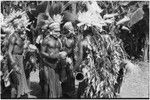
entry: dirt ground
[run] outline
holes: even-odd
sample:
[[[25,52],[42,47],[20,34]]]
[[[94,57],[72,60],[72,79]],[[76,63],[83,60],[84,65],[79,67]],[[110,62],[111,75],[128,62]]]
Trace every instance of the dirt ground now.
[[[136,68],[139,70],[137,70],[133,73],[129,73],[126,75],[123,83],[121,89],[120,97],[123,98],[148,98],[149,94],[149,74],[150,76],[149,71],[149,64],[144,62],[140,62],[138,67],[140,68]]]
[[[149,94],[149,74],[150,76],[149,71],[149,64],[144,62],[139,62],[137,68],[138,66],[137,70],[132,73],[131,72],[127,73],[122,84],[121,90],[119,96],[119,98],[148,98]],[[37,97],[38,98],[43,98],[41,94],[42,94],[41,89],[38,83],[39,83],[39,77],[38,79],[39,73],[38,75],[39,71],[37,70],[36,72],[32,72],[30,75],[32,76],[30,77],[31,83],[31,87],[30,87],[32,91],[31,90],[31,94]]]
[[[136,71],[132,73],[132,72],[127,73],[127,75],[126,75],[122,84],[121,90],[120,92],[120,96],[118,97],[123,98],[148,98],[149,94],[149,83],[150,85],[149,80],[149,64],[144,62],[139,62],[137,67],[139,67]],[[41,90],[37,82],[38,82],[38,78],[34,78],[37,77],[38,73],[38,71],[34,72],[36,73],[30,73],[32,74],[31,76],[31,80],[34,80],[34,82],[32,82],[31,87],[32,91],[33,90],[32,94],[37,96],[37,98],[42,98],[41,93],[40,95]]]

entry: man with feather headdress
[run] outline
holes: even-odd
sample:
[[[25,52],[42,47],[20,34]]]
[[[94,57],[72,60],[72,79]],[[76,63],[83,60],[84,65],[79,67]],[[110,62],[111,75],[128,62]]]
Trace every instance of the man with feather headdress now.
[[[67,67],[64,68],[63,66],[62,72],[65,72],[66,74],[66,75],[62,73],[61,76],[67,77],[66,78],[66,79],[62,81],[62,87],[63,97],[71,98],[75,98],[75,79],[73,73],[74,57],[74,50],[76,38],[74,37],[76,36],[75,33],[74,28],[71,21],[67,20],[70,22],[66,22],[63,27],[63,30],[61,39],[63,46],[63,50],[67,52],[67,56],[65,62],[64,60],[65,64],[59,65],[62,66],[62,65]]]
[[[111,41],[113,41],[108,34],[104,34],[105,32],[106,31],[102,28],[105,26],[109,26],[107,25],[110,24],[114,22],[114,20],[113,19],[107,20],[109,19],[105,19],[99,14],[103,11],[102,10],[98,5],[96,1],[91,1],[91,3],[89,2],[85,2],[87,7],[87,11],[85,12],[79,12],[78,15],[78,19],[80,22],[80,23],[76,25],[80,28],[81,28],[81,33],[79,36],[79,40],[80,40],[76,48],[78,49],[78,51],[76,55],[77,57],[76,63],[74,67],[74,70],[83,72],[84,77],[85,77],[82,82],[79,83],[78,92],[78,98],[97,98],[113,97],[115,96],[114,89],[114,84],[116,80],[115,78],[112,80],[114,81],[109,81],[109,79],[107,77],[116,77],[117,75],[116,76],[111,74],[111,73],[107,76],[106,75],[108,74],[103,74],[107,69],[104,68],[109,68],[112,69],[115,67],[119,69],[121,67],[119,66],[120,62],[117,62],[115,66],[112,67],[111,63],[109,63],[113,61],[106,58],[107,56],[111,57],[112,54],[113,56],[114,51],[110,49],[112,47],[116,45],[112,44],[110,46]],[[108,81],[111,85],[107,87],[106,86],[107,86],[108,83],[104,84],[103,83]],[[103,62],[107,64],[106,65],[102,65]],[[116,60],[120,61],[121,58],[117,57],[120,58]],[[105,80],[101,80],[104,76]],[[103,90],[103,89],[105,86],[107,88]],[[106,93],[102,92],[104,91],[108,91]],[[120,52],[119,50],[120,55],[122,53],[122,51]],[[109,49],[105,49],[105,47],[107,48]],[[117,49],[115,52],[117,51],[118,53]],[[114,72],[116,71],[117,72],[115,69]],[[108,51],[108,55],[107,53]]]
[[[50,6],[48,1],[48,5],[46,10],[45,13],[40,13],[37,18],[37,29],[44,34],[40,35],[44,38],[40,39],[43,40],[39,43],[41,43],[41,49],[40,53],[42,61],[43,61],[42,66],[43,64],[43,68],[41,68],[40,73],[40,84],[42,88],[45,95],[44,97],[47,98],[59,98],[62,96],[62,92],[61,83],[59,79],[59,74],[57,70],[58,69],[57,66],[58,61],[62,59],[65,59],[67,53],[63,51],[60,51],[60,50],[62,46],[61,40],[59,39],[60,33],[60,25],[62,20],[62,16],[60,15],[61,7],[62,6],[59,2],[59,4],[54,3]]]
[[[66,66],[67,62],[70,63],[72,62],[70,58],[65,56],[67,56],[69,53],[71,56],[71,52],[70,54],[69,51],[72,52],[74,44],[74,39],[72,38],[66,38],[62,36],[60,38],[60,27],[63,26],[65,26],[62,28],[67,30],[67,33],[71,33],[72,34],[63,35],[70,36],[73,34],[74,34],[74,30],[72,24],[75,20],[75,16],[72,15],[71,12],[65,11],[62,9],[63,7],[61,3],[59,2],[55,3],[52,3],[51,6],[47,6],[46,12],[38,15],[37,25],[37,29],[42,33],[39,37],[38,40],[43,42],[41,42],[41,54],[42,54],[44,59],[52,59],[42,63],[47,64],[44,68],[44,70],[47,69],[50,71],[44,71],[44,75],[46,79],[42,80],[39,81],[42,81],[39,83],[43,83],[46,84],[41,86],[45,86],[45,88],[43,87],[46,93],[46,88],[48,86],[50,87],[49,90],[52,91],[51,94],[46,94],[46,98],[57,98],[61,96],[54,94],[57,92],[58,94],[62,91],[56,91],[55,84],[56,85],[60,84],[56,82],[60,81],[57,78],[54,79],[54,77],[49,75],[49,77],[45,75],[56,73],[52,75],[60,77],[60,80],[62,82],[61,86],[59,87],[57,87],[57,90],[61,89],[61,87],[62,86],[63,91],[62,89],[63,94],[67,92],[70,94],[72,94],[69,92],[70,90],[74,93],[75,88],[74,83],[75,85],[74,80],[70,79],[67,79],[68,81],[67,83],[63,81],[66,81],[67,75],[65,74],[67,74],[65,66]],[[52,81],[57,83],[52,84],[54,85],[53,87],[50,83]],[[52,63],[53,61],[53,65],[48,65],[47,62]],[[65,85],[70,84],[69,87],[65,87],[67,86]],[[72,74],[69,71],[68,75]],[[41,74],[40,75],[41,79],[43,75]],[[70,98],[72,96],[70,95],[70,96],[67,94]],[[56,65],[56,66],[54,65],[55,63]],[[58,72],[59,76],[57,74]],[[71,89],[69,90],[68,92],[68,89]],[[63,14],[63,19],[62,17]],[[39,43],[38,41],[36,42]],[[40,72],[42,73],[43,71]],[[71,83],[69,82],[72,81]],[[66,89],[67,88],[68,88],[67,90]],[[62,31],[61,32],[62,34]],[[53,68],[50,68],[51,67]],[[47,86],[46,85],[47,83]]]
[[[11,83],[11,98],[21,98],[22,96],[27,94],[28,96],[28,98],[33,98],[35,97],[30,95],[30,90],[27,84],[27,83],[24,70],[23,64],[23,60],[25,44],[24,42],[25,40],[25,31],[28,30],[27,27],[30,24],[27,16],[25,12],[21,11],[14,11],[8,16],[4,19],[4,24],[3,22],[2,28],[4,32],[7,32],[8,46],[8,54],[7,52],[9,59],[8,57],[9,63],[9,67]]]

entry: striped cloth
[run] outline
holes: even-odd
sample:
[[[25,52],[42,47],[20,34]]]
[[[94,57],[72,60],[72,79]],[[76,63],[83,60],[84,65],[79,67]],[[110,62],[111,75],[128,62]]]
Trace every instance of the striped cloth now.
[[[17,75],[18,81],[19,79],[19,84],[17,86],[17,98],[21,97],[21,95],[25,95],[25,94],[30,92],[30,90],[27,84],[27,83],[24,70],[23,63],[23,56],[21,55],[14,55],[14,57],[18,67],[20,68],[20,72],[22,73],[16,73]]]

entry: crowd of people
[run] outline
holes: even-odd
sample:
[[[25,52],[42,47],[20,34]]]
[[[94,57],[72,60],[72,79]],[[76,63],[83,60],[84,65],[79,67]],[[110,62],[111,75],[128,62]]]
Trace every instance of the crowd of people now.
[[[66,96],[70,98],[74,98],[75,96],[75,80],[73,72],[74,68],[73,69],[74,55],[75,39],[75,31],[73,25],[71,21],[67,19],[66,21],[64,20],[65,16],[65,14],[63,18],[60,11],[54,11],[61,9],[56,7],[60,6],[61,8],[61,4],[56,4],[54,3],[52,7],[54,8],[51,11],[55,12],[50,16],[47,11],[41,12],[43,13],[38,14],[37,19],[35,17],[31,11],[33,11],[30,9],[25,12],[29,20],[32,24],[28,25],[29,30],[20,30],[22,29],[17,27],[19,27],[19,23],[15,24],[17,25],[13,32],[11,31],[14,30],[9,27],[2,27],[2,33],[9,35],[5,40],[7,40],[7,48],[5,44],[2,48],[2,50],[4,50],[6,56],[7,63],[4,63],[8,66],[3,66],[2,71],[5,72],[4,79],[4,84],[2,84],[2,95],[4,90],[3,85],[6,87],[11,86],[11,98],[20,98],[24,95],[27,95],[29,99],[30,98],[35,98],[35,96],[30,95],[31,90],[30,89],[30,72],[34,70],[39,69],[39,73],[40,83],[39,83],[41,87],[43,95],[45,96],[42,97],[49,98],[60,98]],[[16,17],[14,17],[9,21],[14,21]],[[68,12],[67,12],[66,14],[72,14]],[[36,29],[35,30],[34,25],[36,25]],[[23,16],[20,14],[21,17],[25,17]],[[63,23],[62,22],[63,19]]]
[[[31,95],[30,82],[30,73],[38,69],[39,71],[39,76],[37,76],[40,80],[39,84],[41,87],[44,98],[74,98],[95,97],[105,97],[102,92],[102,90],[109,94],[108,98],[115,97],[115,93],[119,93],[122,81],[123,80],[124,68],[125,63],[122,61],[127,57],[122,49],[121,45],[122,41],[115,36],[115,31],[120,29],[116,26],[127,21],[128,21],[127,17],[120,21],[114,24],[114,18],[118,14],[111,14],[102,18],[99,13],[103,12],[102,11],[95,2],[85,2],[88,10],[86,13],[82,13],[85,9],[77,14],[66,9],[61,2],[42,2],[36,7],[32,8],[32,6],[29,7],[28,10],[17,10],[8,15],[5,15],[4,19],[4,23],[2,26],[1,32],[5,35],[1,44],[1,55],[3,55],[1,71],[2,81],[2,95],[6,87],[11,87],[10,93],[12,98],[20,98],[24,95],[27,95],[28,98],[35,98],[35,96]],[[76,89],[75,80],[81,81],[80,82],[78,89]],[[110,32],[104,30],[108,24],[111,28]],[[87,17],[90,12],[89,18],[93,19],[92,21],[86,19],[85,20],[83,16]],[[108,83],[98,84],[106,79]],[[84,92],[86,91],[96,91],[89,94]],[[94,69],[94,76],[92,76],[90,71]],[[108,76],[114,79],[104,78],[103,76]],[[112,71],[105,71],[105,73],[101,72],[108,69]],[[94,4],[96,8],[91,8]],[[113,43],[118,43],[117,45],[113,45]],[[108,88],[103,85],[107,84]],[[98,35],[102,33],[102,36]],[[103,65],[106,68],[102,68]],[[112,73],[109,76],[108,73]],[[91,88],[88,90],[87,87]],[[112,95],[110,92],[113,91]],[[69,5],[70,1],[67,5]],[[106,33],[110,33],[109,35]],[[96,70],[100,70],[99,72]]]
[[[45,14],[47,13],[45,12],[38,14],[37,21],[37,25],[36,30],[32,30],[30,26],[28,33],[27,30],[23,31],[16,28],[11,35],[8,33],[9,35],[7,47],[7,51],[5,51],[7,58],[8,67],[7,71],[8,71],[7,75],[9,74],[11,88],[11,98],[22,98],[20,97],[27,94],[28,98],[34,98],[34,96],[30,95],[31,90],[30,89],[30,72],[38,67],[40,75],[39,74],[40,80],[40,84],[42,88],[43,92],[45,98],[59,98],[68,93],[68,96],[73,95],[75,91],[74,79],[72,70],[73,64],[73,60],[72,62],[73,56],[73,47],[75,43],[74,36],[73,38],[74,33],[74,29],[71,22],[67,22],[67,21],[62,24],[65,24],[62,29],[66,31],[64,32],[63,33],[60,27],[61,21],[62,20],[64,19],[60,19],[60,23],[58,17],[62,18],[60,14],[52,16],[57,16],[52,19],[43,19],[46,17],[51,17]],[[29,12],[24,12],[30,15],[26,17],[34,17],[30,11],[27,11]],[[7,87],[7,83],[9,80],[5,79],[4,83],[5,87]],[[3,33],[9,32],[4,29],[4,31],[2,27],[2,31],[5,32]],[[39,24],[44,23],[43,27]],[[31,19],[30,21],[34,22],[35,20]],[[44,22],[46,21],[50,21],[48,23]],[[35,36],[35,34],[39,34],[38,36]],[[67,30],[68,26],[69,24],[69,30],[68,28]],[[12,19],[11,21],[15,19],[16,18]],[[10,30],[10,31],[12,32],[11,28]],[[39,32],[35,33],[35,31]],[[15,27],[19,27],[19,24],[18,26]],[[58,13],[60,12],[55,12]],[[30,25],[31,26],[34,24]],[[39,65],[36,64],[38,63]],[[4,77],[7,78],[9,77]]]

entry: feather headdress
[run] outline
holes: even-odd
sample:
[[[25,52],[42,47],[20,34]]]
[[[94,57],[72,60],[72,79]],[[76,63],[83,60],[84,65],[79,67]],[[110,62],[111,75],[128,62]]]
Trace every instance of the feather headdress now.
[[[96,1],[91,1],[91,3],[87,1],[86,3],[85,1],[85,3],[87,7],[87,11],[85,12],[79,12],[78,15],[78,20],[81,22],[78,24],[78,28],[79,27],[83,25],[91,26],[95,26],[101,31],[103,31],[103,27],[102,29],[103,26],[107,26],[107,24],[110,24],[114,22],[113,16],[118,15],[116,14],[115,14],[111,17],[108,19],[105,18],[105,20],[100,14],[103,10],[99,7]]]
[[[30,24],[29,19],[25,11],[14,11],[7,16],[6,17],[3,21],[3,23],[2,28],[4,32],[13,33],[15,31],[22,31],[22,32],[26,30],[30,30],[26,27]]]
[[[64,23],[67,22],[73,22],[78,19],[77,18],[77,17],[70,12],[69,11],[65,11],[66,5],[65,5],[61,2],[52,2],[51,4],[48,2],[46,9],[44,13],[40,13],[37,18],[37,29],[41,28],[45,29],[49,27],[51,29],[58,31],[60,31],[60,25],[63,21]]]
[[[61,24],[62,20],[62,15],[61,14],[63,6],[63,4],[61,3],[53,3],[51,4],[48,2],[46,9],[44,13],[40,13],[37,18],[37,29],[42,28],[43,29],[47,29],[48,27],[52,28],[56,28],[57,27]]]

